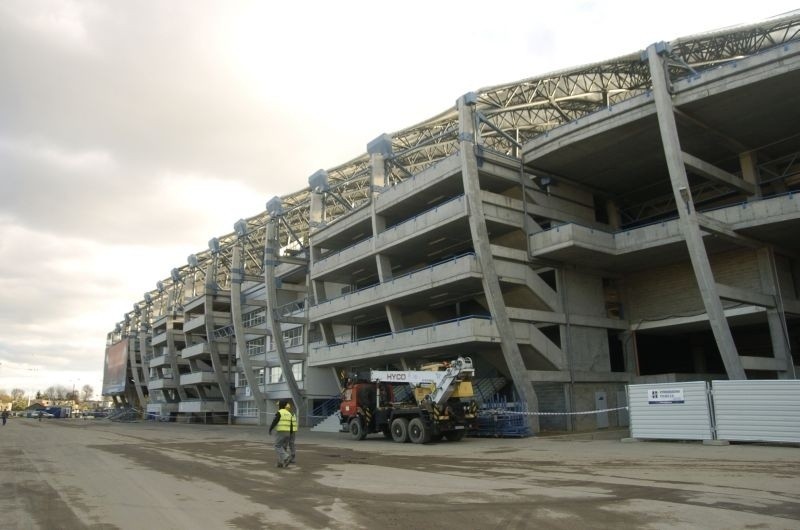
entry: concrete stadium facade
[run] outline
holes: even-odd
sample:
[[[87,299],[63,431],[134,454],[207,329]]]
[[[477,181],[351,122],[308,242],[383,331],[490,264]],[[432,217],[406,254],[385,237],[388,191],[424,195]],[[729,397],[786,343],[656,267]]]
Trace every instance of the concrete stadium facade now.
[[[138,302],[108,336],[109,351],[123,343],[127,355],[106,358],[106,365],[125,361],[125,378],[103,388],[118,404],[140,407],[156,418],[262,424],[274,413],[276,399],[294,398],[306,423],[313,423],[328,400],[338,395],[342,374],[361,368],[411,368],[424,361],[471,356],[478,380],[533,412],[575,412],[623,406],[625,384],[713,379],[795,378],[800,324],[800,11],[764,22],[657,44],[627,56],[465,94],[453,107],[423,123],[371,140],[364,155],[310,177],[308,188],[269,201],[265,212],[237,222],[232,233],[211,239],[208,249],[191,256]],[[624,410],[597,415],[529,415],[532,430],[580,430],[625,424]]]

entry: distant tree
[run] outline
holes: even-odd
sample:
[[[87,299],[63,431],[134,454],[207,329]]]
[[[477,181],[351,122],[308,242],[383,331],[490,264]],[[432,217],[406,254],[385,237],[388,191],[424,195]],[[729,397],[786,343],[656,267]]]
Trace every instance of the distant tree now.
[[[37,391],[35,397],[36,400],[39,400],[43,398],[43,396],[41,392],[39,391]]]
[[[20,410],[24,409],[27,404],[25,398],[26,393],[24,389],[14,388],[11,393],[12,399],[12,410]]]
[[[92,386],[88,384],[84,384],[81,390],[82,400],[83,401],[87,401],[91,399],[91,398],[94,394],[94,390]]]
[[[55,394],[54,399],[59,400],[64,400],[69,399],[68,395],[70,394],[71,390],[63,385],[56,385],[55,390]]]

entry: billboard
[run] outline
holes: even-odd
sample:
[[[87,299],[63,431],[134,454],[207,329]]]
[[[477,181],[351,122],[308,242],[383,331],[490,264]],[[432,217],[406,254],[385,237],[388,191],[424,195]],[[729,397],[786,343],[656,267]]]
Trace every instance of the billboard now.
[[[102,394],[105,395],[123,393],[125,389],[127,377],[128,359],[128,340],[123,340],[106,347],[104,374]]]

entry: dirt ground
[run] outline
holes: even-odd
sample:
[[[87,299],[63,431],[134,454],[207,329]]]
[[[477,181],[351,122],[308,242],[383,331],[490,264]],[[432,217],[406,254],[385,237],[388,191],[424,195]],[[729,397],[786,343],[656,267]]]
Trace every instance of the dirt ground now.
[[[18,529],[223,529],[325,529],[435,529],[712,528],[800,529],[800,447],[751,444],[708,446],[693,442],[654,442],[624,443],[617,439],[584,439],[574,436],[509,439],[466,438],[462,441],[421,445],[393,443],[377,436],[357,443],[344,434],[301,431],[298,435],[298,464],[287,469],[276,469],[274,451],[263,427],[149,423],[113,423],[106,420],[43,420],[12,418],[0,432],[0,527]]]

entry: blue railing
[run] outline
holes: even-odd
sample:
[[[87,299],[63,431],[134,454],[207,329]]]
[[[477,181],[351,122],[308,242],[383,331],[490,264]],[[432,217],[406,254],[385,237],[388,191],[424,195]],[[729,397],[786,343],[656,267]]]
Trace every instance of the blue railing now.
[[[469,432],[470,436],[505,437],[526,437],[532,435],[527,419],[527,409],[520,402],[508,402],[506,398],[496,395],[492,400],[484,402],[479,412],[476,428]]]
[[[339,411],[339,405],[341,404],[342,400],[341,396],[334,396],[328,399],[327,399],[315,407],[314,408],[309,416],[312,425],[315,425],[331,415]]]

